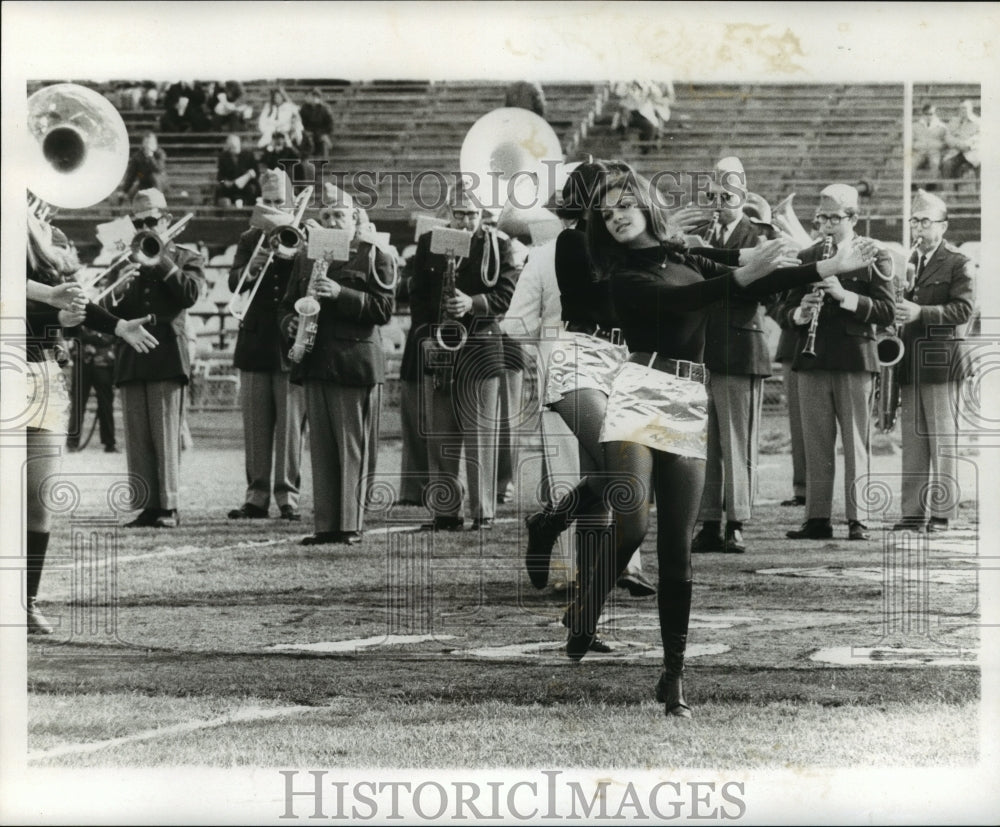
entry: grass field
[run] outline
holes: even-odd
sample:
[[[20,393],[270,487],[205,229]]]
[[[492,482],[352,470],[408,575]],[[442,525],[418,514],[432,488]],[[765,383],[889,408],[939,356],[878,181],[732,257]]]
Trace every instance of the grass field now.
[[[28,751],[32,767],[326,766],[513,767],[519,766],[780,768],[795,767],[968,767],[977,763],[980,689],[975,496],[964,506],[958,531],[932,538],[923,563],[904,562],[905,576],[886,579],[886,563],[904,559],[879,519],[872,519],[873,541],[849,544],[842,525],[832,541],[801,544],[783,538],[802,514],[776,504],[788,492],[789,458],[778,452],[762,457],[760,506],[746,533],[751,551],[745,555],[697,555],[687,686],[697,716],[689,723],[666,720],[652,698],[659,658],[655,600],[615,592],[602,620],[601,633],[615,651],[571,664],[562,651],[564,590],[532,590],[522,569],[522,523],[537,484],[537,454],[523,452],[517,502],[501,507],[492,533],[437,536],[411,533],[426,512],[381,502],[367,517],[365,540],[357,546],[302,547],[296,541],[309,531],[311,495],[307,462],[302,523],[226,521],[225,511],[241,502],[243,451],[229,443],[197,437],[182,461],[182,525],[173,531],[118,530],[109,524],[108,489],[123,473],[124,457],[90,451],[66,456],[63,471],[80,498],[58,522],[42,589],[43,608],[59,626],[55,635],[29,643]],[[378,471],[390,486],[398,469],[398,442],[382,445]],[[891,481],[899,456],[883,452],[874,458],[872,472]],[[655,527],[645,544],[644,567],[655,580]],[[886,616],[886,598],[911,600],[907,615]],[[967,464],[966,490],[975,491],[974,464]]]

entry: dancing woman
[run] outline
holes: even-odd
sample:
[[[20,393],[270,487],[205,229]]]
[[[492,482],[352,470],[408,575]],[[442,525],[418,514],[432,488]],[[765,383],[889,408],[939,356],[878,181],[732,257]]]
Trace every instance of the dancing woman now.
[[[630,172],[606,180],[597,210],[592,210],[588,223],[588,245],[597,275],[610,278],[612,294],[630,356],[614,383],[601,436],[608,472],[628,491],[630,507],[616,507],[614,525],[599,549],[589,584],[572,617],[567,649],[570,658],[583,658],[594,635],[603,602],[622,567],[646,536],[653,486],[657,503],[658,608],[665,663],[656,692],[668,716],[691,717],[691,711],[683,696],[682,676],[692,592],[690,544],[704,483],[707,409],[706,375],[702,360],[707,305],[740,295],[757,296],[824,279],[824,289],[835,289],[836,274],[864,265],[874,255],[871,243],[847,244],[831,259],[800,266],[790,251],[774,259],[760,258],[736,270],[738,251],[718,251],[725,265],[692,253],[670,239],[666,210],[659,205],[648,182]]]
[[[141,326],[150,318],[124,321],[84,298],[81,289],[71,276],[81,266],[64,233],[29,214],[28,221],[25,352],[27,393],[26,428],[26,508],[27,629],[29,634],[49,634],[53,628],[35,605],[49,540],[52,516],[43,490],[57,472],[67,431],[70,401],[62,371],[66,353],[61,330],[83,324],[97,331],[118,335],[139,352],[146,352],[156,346],[157,340]]]

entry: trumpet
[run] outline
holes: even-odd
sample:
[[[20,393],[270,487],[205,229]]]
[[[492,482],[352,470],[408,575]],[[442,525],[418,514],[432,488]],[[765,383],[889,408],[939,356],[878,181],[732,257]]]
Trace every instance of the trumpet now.
[[[263,276],[275,257],[286,259],[293,258],[304,241],[304,234],[296,227],[301,221],[313,193],[313,186],[307,186],[296,199],[294,216],[291,224],[278,226],[265,230],[261,228],[262,232],[242,273],[226,309],[233,317],[242,323],[251,305],[263,280]],[[242,308],[238,306],[239,299],[247,281],[250,277],[254,261],[266,240],[271,253],[258,271],[258,278]],[[288,250],[292,250],[290,256],[284,253]],[[295,239],[291,238],[291,233],[295,233]],[[278,231],[286,231],[283,235]]]
[[[816,306],[811,317],[806,342],[800,354],[811,358],[816,356],[815,348],[816,336],[821,310],[821,306]],[[833,253],[833,237],[828,235],[823,238],[822,248],[820,257],[822,260],[829,259]],[[823,290],[821,286],[816,286],[812,291],[814,295],[823,295]]]
[[[143,230],[134,236],[129,249],[116,258],[108,268],[91,281],[94,285],[126,260],[130,259],[142,267],[155,267],[162,261],[166,247],[175,238],[180,235],[194,216],[192,212],[185,215],[166,230],[162,235],[152,230]],[[116,289],[125,285],[134,277],[134,273],[123,281],[112,283],[92,300],[97,303]]]

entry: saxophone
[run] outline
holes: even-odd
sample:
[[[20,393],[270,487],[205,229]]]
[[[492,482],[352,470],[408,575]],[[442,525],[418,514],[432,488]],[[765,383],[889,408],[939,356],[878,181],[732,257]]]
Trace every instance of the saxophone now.
[[[446,307],[447,302],[456,296],[456,281],[458,258],[454,256],[448,256],[445,271],[443,275],[441,296],[436,323],[432,326],[433,336],[425,343],[425,364],[433,374],[435,388],[442,389],[449,387],[452,379],[456,353],[465,345],[469,334],[459,320],[449,316]]]
[[[300,363],[306,354],[310,352],[314,346],[318,325],[318,315],[320,311],[320,304],[316,296],[316,284],[319,278],[325,276],[328,265],[327,259],[318,259],[313,261],[312,269],[306,294],[295,302],[294,309],[298,316],[298,324],[295,340],[288,354],[289,360],[294,363]]]
[[[879,367],[879,372],[876,378],[872,415],[874,426],[879,433],[887,434],[893,430],[901,401],[901,393],[897,366],[905,352],[905,346],[899,335],[901,327],[893,321],[877,339],[876,344]],[[904,296],[904,274],[895,274],[890,270],[888,277],[875,267],[875,273],[882,278],[892,279],[894,290],[894,305],[898,306]],[[916,239],[911,248],[911,254],[919,248],[920,240]]]
[[[816,307],[811,317],[806,342],[800,354],[804,356],[811,357],[816,357],[815,348],[816,334],[818,326],[821,309],[821,305]],[[828,235],[824,236],[822,249],[820,257],[822,260],[829,259],[833,253],[833,237]],[[817,294],[822,295],[824,291],[821,286],[813,287],[813,294]]]

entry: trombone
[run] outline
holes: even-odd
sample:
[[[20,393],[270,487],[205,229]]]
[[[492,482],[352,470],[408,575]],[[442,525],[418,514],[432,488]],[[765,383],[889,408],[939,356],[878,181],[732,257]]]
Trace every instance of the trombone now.
[[[226,309],[235,319],[242,322],[251,306],[263,280],[262,276],[275,258],[290,259],[294,257],[305,240],[305,235],[300,226],[305,211],[311,199],[314,187],[308,185],[295,200],[295,211],[291,222],[287,224],[280,224],[267,230],[261,229],[261,234],[241,275]],[[270,252],[262,267],[258,271],[258,277],[245,303],[241,308],[238,304],[241,294],[250,276],[253,263],[266,239]]]
[[[162,235],[153,230],[144,230],[137,233],[133,238],[129,249],[121,254],[100,274],[90,284],[95,285],[123,262],[129,259],[144,267],[153,267],[160,263],[167,245],[175,238],[180,235],[194,216],[193,211],[185,215],[166,230]],[[93,298],[94,303],[98,303],[117,288],[125,285],[135,276],[133,275],[122,281],[115,281]]]

